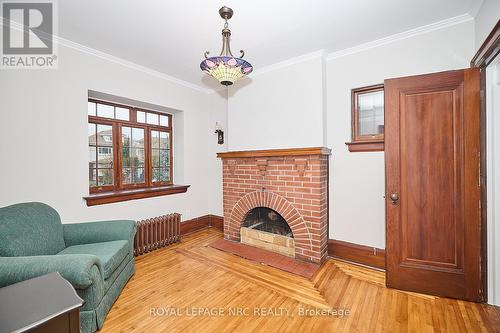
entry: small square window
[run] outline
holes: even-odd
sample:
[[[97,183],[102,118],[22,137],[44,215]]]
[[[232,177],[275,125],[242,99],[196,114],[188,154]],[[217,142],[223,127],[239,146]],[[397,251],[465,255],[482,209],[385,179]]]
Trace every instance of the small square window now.
[[[162,115],[160,115],[160,126],[163,126],[168,127],[169,125],[169,121],[168,116]]]
[[[354,89],[352,89],[351,94],[352,104],[351,108],[352,130],[352,141],[347,143],[350,151],[384,151],[384,87],[382,83],[377,85],[370,86]]]
[[[91,116],[96,116],[96,103],[92,102],[88,102],[88,115]]]
[[[130,116],[130,110],[126,108],[116,107],[115,110],[116,119],[128,121]]]
[[[141,111],[137,111],[137,122],[141,123],[145,123],[146,119],[146,117],[145,112]]]
[[[98,103],[97,106],[97,116],[105,118],[113,118],[115,117],[114,112],[114,106],[105,104],[102,104]]]
[[[146,121],[148,124],[157,125],[159,124],[159,118],[158,114],[152,113],[147,113],[147,116]]]

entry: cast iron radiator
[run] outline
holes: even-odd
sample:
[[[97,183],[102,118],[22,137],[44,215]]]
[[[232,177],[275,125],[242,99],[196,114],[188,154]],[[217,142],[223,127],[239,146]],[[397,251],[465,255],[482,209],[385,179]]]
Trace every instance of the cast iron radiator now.
[[[137,230],[134,241],[134,256],[141,255],[176,242],[180,242],[180,225],[181,215],[177,213],[175,213],[143,220],[137,222]]]

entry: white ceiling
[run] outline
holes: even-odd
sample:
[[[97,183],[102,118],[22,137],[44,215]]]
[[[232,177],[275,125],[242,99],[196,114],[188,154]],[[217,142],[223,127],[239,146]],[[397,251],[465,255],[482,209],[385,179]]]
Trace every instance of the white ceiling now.
[[[235,56],[242,47],[246,53],[245,58],[255,66],[255,73],[262,67],[307,53],[323,49],[327,52],[333,52],[466,13],[474,14],[483,0],[229,0],[225,1],[211,0],[189,0],[179,1],[157,0],[140,1],[106,0],[100,1],[73,0],[58,2],[59,20],[59,36],[72,41],[155,70],[205,88],[219,87],[215,81],[200,71],[199,65],[205,51],[209,50],[213,56],[220,52],[223,21],[217,11],[223,4],[233,8],[235,13],[229,24],[232,34],[232,49]]]

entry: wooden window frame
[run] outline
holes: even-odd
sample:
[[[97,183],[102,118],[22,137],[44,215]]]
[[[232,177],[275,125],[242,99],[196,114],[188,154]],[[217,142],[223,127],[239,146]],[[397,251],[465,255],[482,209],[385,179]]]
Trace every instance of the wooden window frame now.
[[[129,120],[122,120],[114,118],[106,118],[92,115],[88,115],[88,124],[94,124],[111,125],[113,138],[113,162],[114,180],[113,185],[97,186],[91,187],[89,183],[89,191],[90,195],[83,198],[87,201],[87,205],[91,205],[128,200],[153,196],[187,192],[188,185],[173,185],[173,128],[172,115],[152,110],[95,99],[89,97],[88,102],[129,109]],[[139,128],[144,130],[144,183],[130,184],[124,184],[122,181],[122,169],[123,165],[122,154],[122,127]],[[152,131],[166,132],[169,136],[169,152],[170,156],[169,173],[169,181],[157,182],[152,182],[152,159],[151,136]],[[137,122],[137,111],[158,115],[158,125]],[[168,126],[164,126],[160,125],[159,115],[168,117]],[[126,195],[133,192],[132,196]]]
[[[358,105],[358,96],[362,94],[384,91],[384,84],[378,84],[374,85],[357,88],[351,90],[351,142],[345,142],[350,152],[384,151],[384,134],[368,135],[359,135],[358,118],[359,120]]]

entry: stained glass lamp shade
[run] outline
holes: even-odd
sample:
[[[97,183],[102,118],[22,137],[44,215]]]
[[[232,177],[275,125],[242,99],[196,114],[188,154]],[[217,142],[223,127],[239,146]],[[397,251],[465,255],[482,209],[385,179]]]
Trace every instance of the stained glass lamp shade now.
[[[253,69],[252,65],[247,61],[242,59],[244,56],[244,52],[242,49],[240,58],[234,57],[230,49],[230,41],[231,31],[229,30],[227,21],[232,17],[233,13],[232,9],[227,7],[222,7],[219,11],[221,17],[225,20],[224,29],[222,30],[223,42],[222,50],[219,56],[208,57],[209,51],[205,52],[205,60],[202,61],[200,65],[201,70],[212,76],[220,82],[221,84],[226,86],[231,85],[240,78],[251,73]]]

